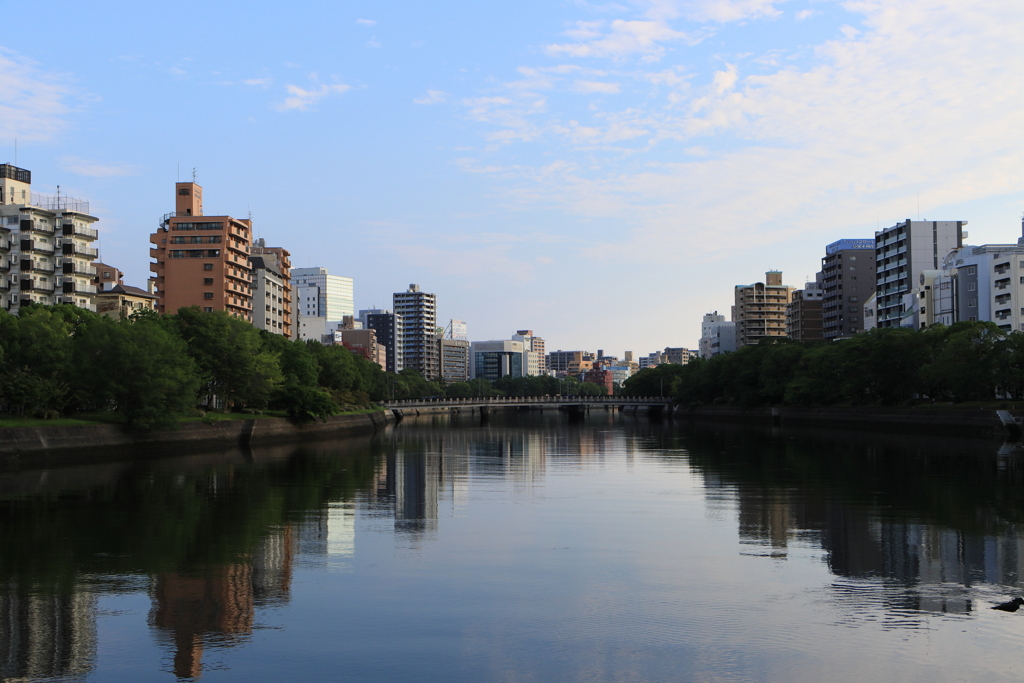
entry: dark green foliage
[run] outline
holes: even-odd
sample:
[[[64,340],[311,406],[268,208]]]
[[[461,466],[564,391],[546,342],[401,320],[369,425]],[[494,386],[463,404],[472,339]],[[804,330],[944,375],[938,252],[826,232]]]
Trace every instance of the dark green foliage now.
[[[99,318],[84,326],[76,339],[74,357],[77,374],[78,395],[98,410],[108,407],[121,414],[131,427],[139,429],[165,428],[173,425],[178,417],[192,410],[200,382],[184,342],[169,332],[157,322],[145,319],[134,323],[116,323],[108,318]]]
[[[391,379],[376,365],[342,347],[295,341],[254,329],[249,323],[221,312],[205,313],[196,308],[184,308],[172,317],[142,311],[119,323],[73,306],[26,306],[17,317],[0,310],[0,411],[26,416],[48,417],[79,412],[106,413],[121,417],[132,428],[149,429],[173,426],[181,417],[194,413],[197,404],[238,410],[271,407],[284,410],[296,420],[322,419],[346,409],[364,408],[386,397],[394,384],[408,395],[436,395],[442,391],[437,383],[426,382],[413,371]]]
[[[788,340],[763,340],[760,345],[682,366],[662,366],[641,372],[626,382],[626,391],[635,395],[647,392],[660,372],[667,386],[672,375],[672,395],[683,404],[781,405],[900,405],[922,401],[957,401],[994,400],[999,393],[1016,398],[1024,397],[1024,333],[1005,334],[992,322],[959,322],[950,327],[936,326],[919,332],[904,328],[878,329],[844,340],[828,343],[799,343]]]

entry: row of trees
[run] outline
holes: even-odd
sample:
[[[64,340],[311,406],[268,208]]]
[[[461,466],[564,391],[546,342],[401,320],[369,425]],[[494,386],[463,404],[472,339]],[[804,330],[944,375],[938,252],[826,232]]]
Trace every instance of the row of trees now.
[[[20,415],[48,416],[107,412],[117,414],[133,427],[146,429],[174,424],[180,417],[195,413],[198,405],[219,406],[231,410],[279,409],[300,420],[324,417],[355,407],[363,407],[397,389],[409,391],[406,383],[395,375],[392,380],[377,366],[341,347],[291,340],[255,329],[251,324],[221,312],[205,313],[194,307],[181,309],[177,315],[162,316],[150,311],[119,322],[70,305],[24,307],[17,317],[0,310],[0,409]]]
[[[604,388],[572,378],[560,380],[550,377],[504,378],[492,384],[483,379],[446,385],[440,381],[428,381],[411,368],[394,375],[340,346],[326,346],[314,341],[293,341],[254,328],[251,324],[221,312],[205,313],[196,307],[180,309],[177,314],[164,316],[148,310],[120,322],[69,305],[23,307],[18,317],[0,310],[0,411],[42,417],[86,413],[114,413],[136,428],[148,429],[169,426],[203,406],[237,410],[281,409],[297,420],[321,418],[388,398],[411,398],[431,396],[473,396],[567,394],[584,395],[604,393]]]
[[[849,339],[828,343],[801,343],[786,339],[763,340],[761,344],[704,360],[695,360],[686,365],[662,366],[645,370],[626,381],[623,392],[632,395],[657,394],[660,387],[682,404],[789,405],[898,405],[924,400],[963,402],[994,399],[1000,397],[1024,398],[1024,332],[1004,333],[992,322],[962,322],[949,326],[935,326],[921,331],[902,328],[876,329]]]

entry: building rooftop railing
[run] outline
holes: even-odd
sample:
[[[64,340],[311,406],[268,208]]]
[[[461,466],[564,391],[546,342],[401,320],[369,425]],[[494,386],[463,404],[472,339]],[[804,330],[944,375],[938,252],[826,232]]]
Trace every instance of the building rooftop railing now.
[[[89,214],[90,210],[89,202],[64,195],[48,195],[32,192],[31,195],[31,205],[40,208],[50,211],[59,212],[74,212],[78,213]]]

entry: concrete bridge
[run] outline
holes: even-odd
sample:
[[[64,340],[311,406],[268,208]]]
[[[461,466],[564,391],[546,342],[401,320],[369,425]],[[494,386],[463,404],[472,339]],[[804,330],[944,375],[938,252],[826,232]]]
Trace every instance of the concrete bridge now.
[[[671,415],[674,405],[670,397],[605,396],[546,396],[446,398],[425,398],[382,401],[381,405],[390,410],[399,418],[409,415],[446,412],[459,413],[463,411],[480,413],[483,417],[496,409],[561,410],[574,414],[581,414],[595,408],[611,411],[643,412],[654,415]]]

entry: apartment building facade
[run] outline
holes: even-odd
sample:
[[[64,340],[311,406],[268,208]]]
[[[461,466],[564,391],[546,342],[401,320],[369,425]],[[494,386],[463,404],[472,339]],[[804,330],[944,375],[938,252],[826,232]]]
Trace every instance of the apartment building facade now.
[[[466,340],[442,338],[438,340],[441,377],[448,383],[468,381],[470,376],[469,367],[470,363],[469,356],[470,342]]]
[[[378,343],[385,348],[385,368],[388,373],[399,373],[404,367],[404,329],[401,317],[386,309],[370,309],[359,311],[359,319],[364,327],[375,331]]]
[[[317,339],[326,334],[347,316],[354,316],[354,282],[351,278],[329,274],[328,269],[321,267],[291,268],[291,284],[295,301],[293,308],[297,318],[297,334],[299,339]]]
[[[258,309],[266,310],[267,305],[271,306],[270,312],[276,315],[270,316],[273,322],[280,322],[280,327],[266,322],[267,315],[263,316],[264,324],[271,325],[276,332],[290,339],[295,338],[290,252],[282,247],[267,247],[263,238],[256,240],[251,247],[250,256],[261,258],[266,269],[273,272],[280,280],[280,288],[271,287],[269,296],[260,289],[259,273],[254,273],[254,279],[257,283],[256,294],[258,301],[253,305]]]
[[[403,326],[403,367],[417,370],[425,379],[434,380],[440,376],[440,367],[437,342],[438,335],[436,325],[436,295],[422,291],[419,285],[410,283],[408,291],[393,294],[393,306],[395,314],[401,317]]]
[[[780,338],[785,336],[786,320],[786,309],[791,301],[794,287],[782,284],[782,273],[778,271],[768,271],[764,282],[759,282],[748,285],[736,285],[734,295],[733,318],[736,328],[736,347],[756,345],[764,338]]]
[[[253,284],[253,325],[259,329],[290,338],[290,325],[286,324],[285,292],[286,282],[284,276],[266,262],[263,256],[250,256],[249,262],[252,270]]]
[[[963,246],[965,221],[913,221],[909,219],[875,234],[875,327],[901,327],[905,313],[911,313],[905,309],[905,297],[917,287],[921,272],[925,270],[939,270],[943,258],[952,251]]]
[[[823,317],[822,313],[823,297],[823,291],[820,281],[805,283],[805,287],[794,291],[791,302],[787,308],[786,319],[786,335],[797,341],[819,341],[823,339]]]
[[[223,311],[234,317],[253,323],[253,276],[249,261],[252,232],[252,221],[224,215],[206,216],[203,210],[202,187],[193,182],[175,183],[175,211],[164,215],[157,231],[150,236],[150,255],[156,261],[150,264],[157,297],[157,311],[166,314],[175,314],[180,308],[195,306],[206,312]]]
[[[822,258],[821,284],[823,293],[821,309],[822,327],[822,339],[831,340],[849,337],[865,329],[863,313],[863,305],[875,293],[876,265],[876,242],[872,239],[841,239],[826,246],[826,256]]]
[[[31,192],[31,171],[8,164],[0,164],[0,296],[6,310],[16,314],[21,306],[31,304],[72,304],[95,312],[95,273],[91,265],[98,253],[92,245],[99,236],[92,226],[99,219],[89,214],[89,202],[58,194],[53,196]]]

